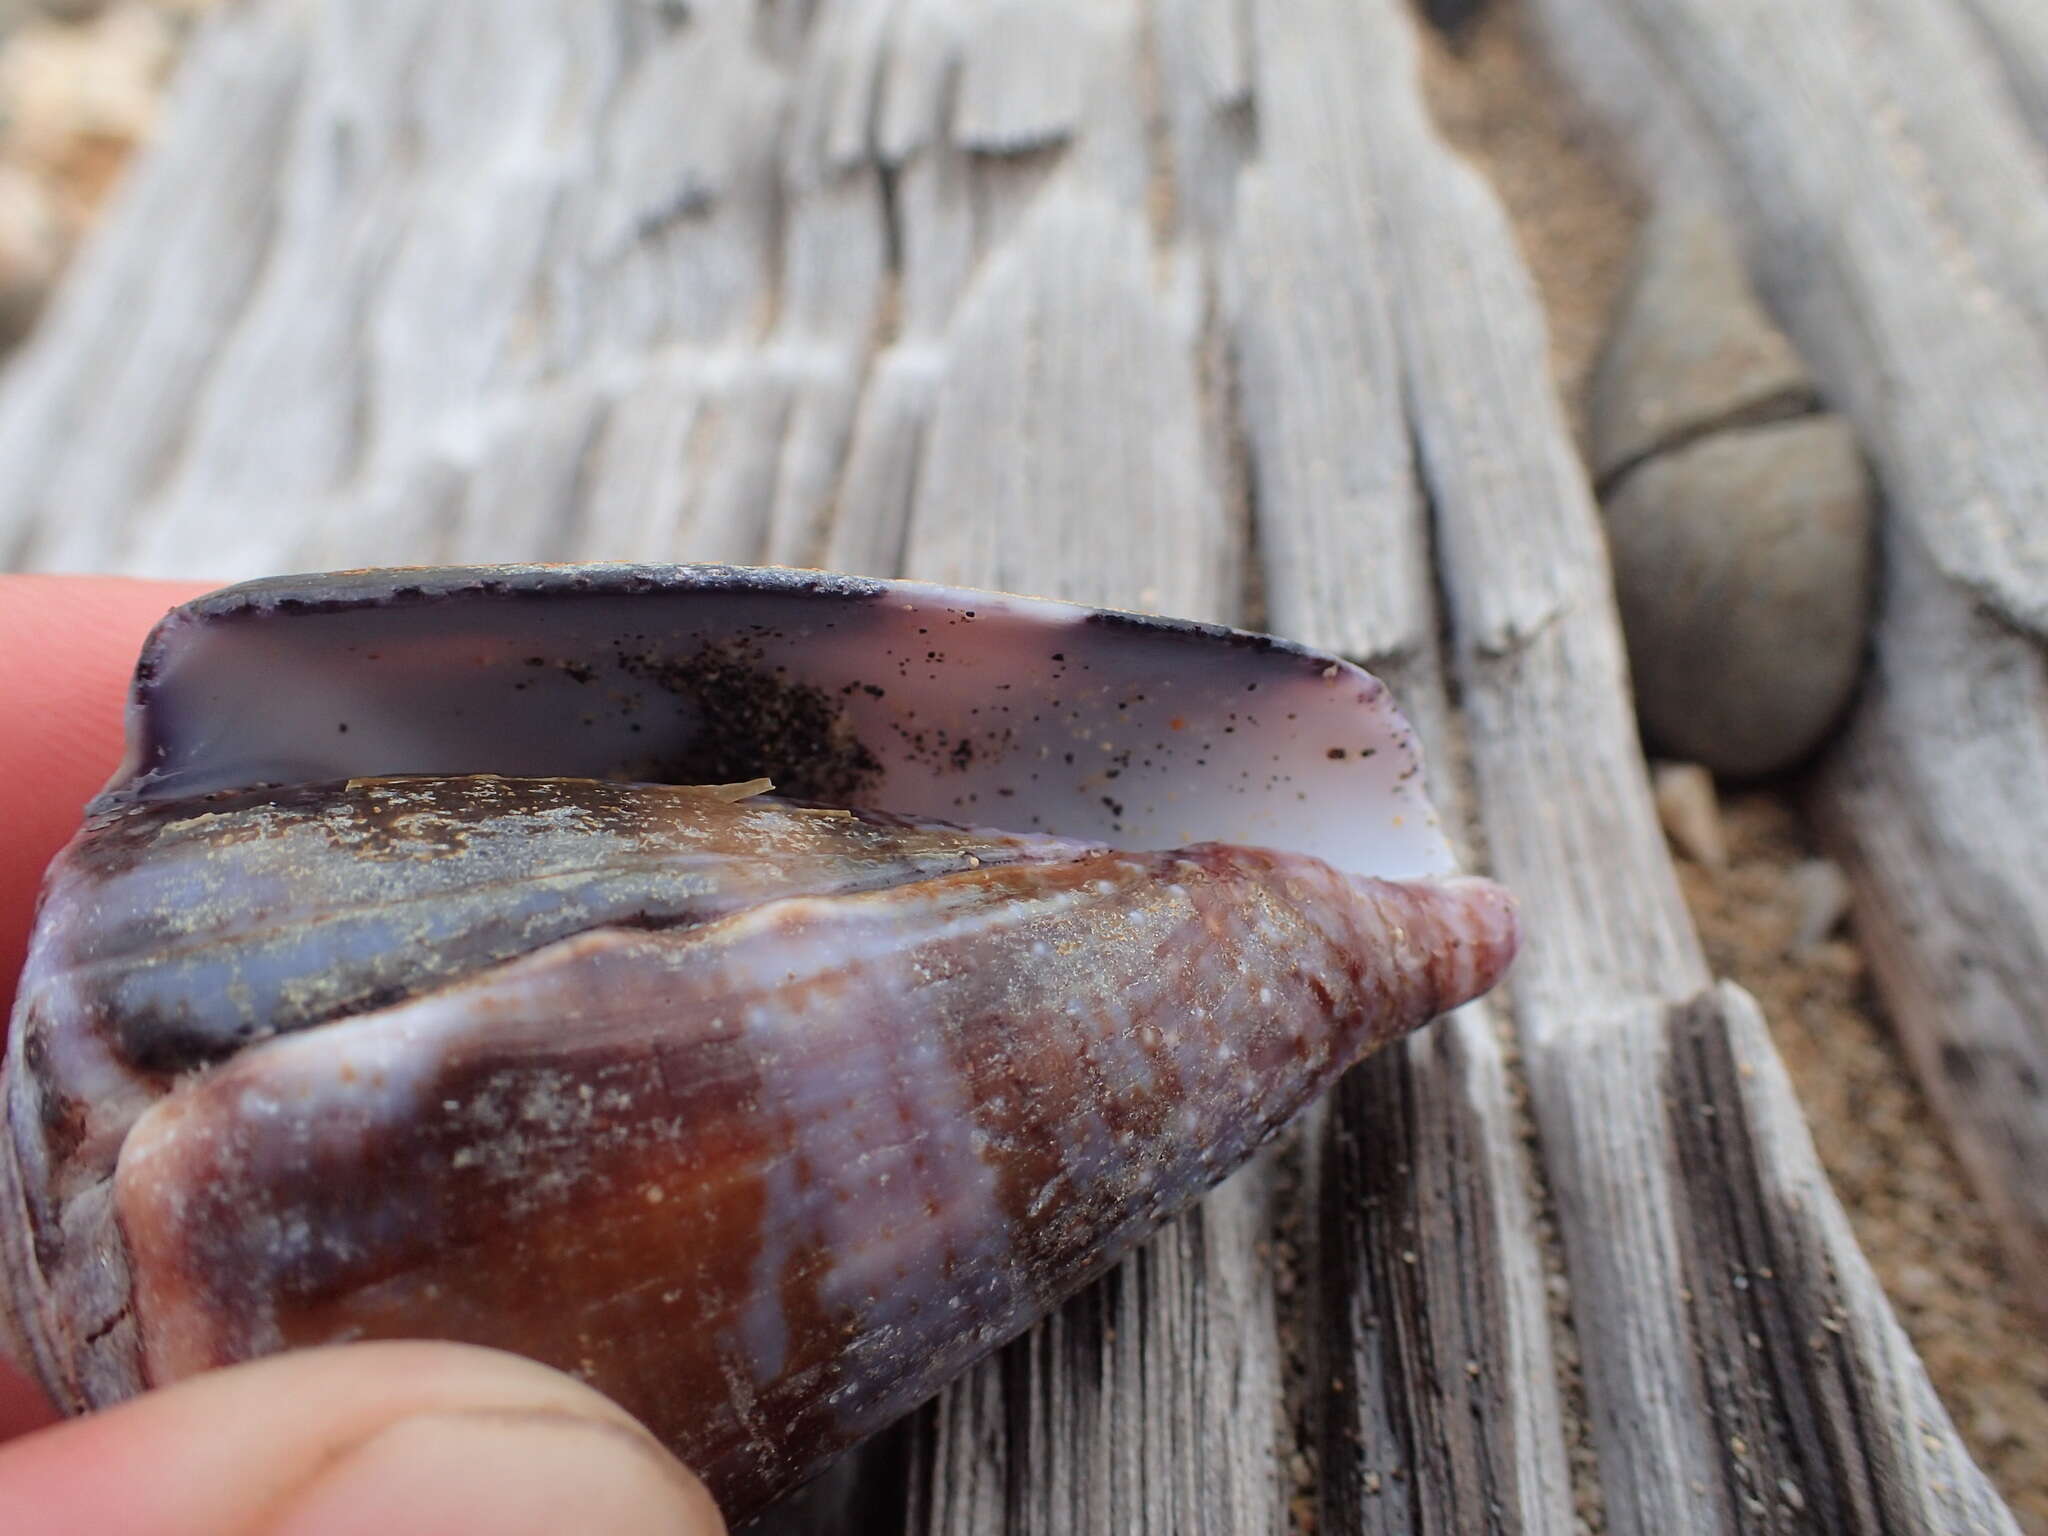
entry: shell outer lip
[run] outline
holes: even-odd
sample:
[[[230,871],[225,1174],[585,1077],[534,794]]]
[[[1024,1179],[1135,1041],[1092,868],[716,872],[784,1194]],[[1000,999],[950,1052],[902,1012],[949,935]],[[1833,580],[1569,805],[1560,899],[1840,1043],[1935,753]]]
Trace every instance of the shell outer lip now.
[[[134,673],[128,703],[128,742],[124,760],[87,810],[88,816],[133,800],[146,784],[163,747],[151,710],[169,649],[188,626],[257,620],[270,617],[426,605],[461,595],[513,599],[569,594],[599,597],[681,592],[726,593],[774,591],[859,602],[881,598],[894,586],[914,585],[796,568],[611,562],[607,563],[518,563],[497,565],[377,567],[263,577],[229,585],[179,605],[158,622],[144,642]]]
[[[421,652],[373,680],[355,656],[380,611],[404,634],[462,638],[498,652],[474,678],[517,672],[506,650],[527,643],[598,664],[601,684],[628,661],[619,636],[652,618],[653,648],[632,659],[686,672],[704,636],[753,630],[758,666],[825,689],[851,740],[879,753],[879,796],[786,787],[797,798],[993,826],[1163,847],[1210,840],[1326,854],[1331,811],[1344,830],[1332,859],[1354,873],[1396,876],[1452,872],[1457,866],[1424,795],[1419,745],[1381,682],[1344,659],[1286,639],[1220,625],[989,591],[771,567],[614,564],[401,568],[266,578],[210,593],[169,613],[146,643],[131,690],[127,757],[90,812],[219,789],[420,771],[641,778],[673,783],[691,768],[628,766],[612,724],[580,736],[573,763],[490,760],[505,742],[535,738],[534,703],[482,702],[473,740],[494,743],[490,753],[451,749],[437,726],[438,757],[423,761],[410,724],[404,750],[372,746],[360,732],[345,753],[317,743],[327,723],[295,716],[283,737],[240,700],[272,684],[271,658],[290,656],[283,693],[322,694],[329,659],[349,696],[378,695],[381,720],[432,721],[454,671]],[[964,775],[902,745],[936,719],[962,736],[978,728],[1002,714],[1008,765],[981,763]],[[1007,676],[1017,679],[1007,702],[969,711],[960,694]],[[1067,765],[991,783],[988,771],[1064,750]],[[783,777],[778,743],[730,767],[733,775]],[[264,623],[261,669],[237,629]],[[674,746],[710,740],[679,724],[665,727]],[[923,654],[925,634],[945,650],[926,679]],[[1147,760],[1111,772],[1110,747]],[[205,659],[239,654],[226,679]],[[1285,810],[1276,789],[1318,811]],[[980,616],[979,636],[947,627]],[[934,779],[977,793],[940,792]]]
[[[870,578],[797,568],[618,562],[373,568],[257,578],[201,595],[171,610],[145,640],[134,675],[129,710],[147,714],[168,646],[180,628],[195,623],[233,622],[287,614],[329,613],[422,605],[464,595],[518,600],[568,594],[595,597],[680,593],[777,593],[858,602],[921,594],[938,603],[980,598],[1077,618],[1096,625],[1152,635],[1173,636],[1295,658],[1319,668],[1353,664],[1284,637],[1214,623],[1071,603],[1064,600],[912,580]],[[121,787],[138,776],[134,750],[103,793],[116,798]],[[144,764],[155,741],[146,735],[139,745]]]

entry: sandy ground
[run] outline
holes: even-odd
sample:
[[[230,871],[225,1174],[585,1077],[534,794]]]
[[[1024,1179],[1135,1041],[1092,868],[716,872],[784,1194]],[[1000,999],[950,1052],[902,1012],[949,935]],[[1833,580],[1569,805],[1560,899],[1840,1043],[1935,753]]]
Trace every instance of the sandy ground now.
[[[1888,1292],[1969,1445],[2014,1505],[2029,1536],[2048,1536],[2048,1331],[2022,1308],[1984,1212],[1973,1198],[1889,1032],[1854,942],[1838,938],[1790,953],[1801,910],[1792,872],[1815,852],[1790,787],[1744,794],[1722,807],[1730,864],[1717,873],[1681,859],[1680,872],[1714,967],[1759,996],[1812,1123],[1819,1153]],[[1526,47],[1516,0],[1497,0],[1455,50],[1432,44],[1426,70],[1432,103],[1447,134],[1492,177],[1508,205],[1550,311],[1557,381],[1574,415],[1624,277],[1642,210],[1630,188],[1608,169],[1597,133],[1581,121]],[[157,90],[185,24],[209,0],[116,0],[83,27],[39,20],[36,5],[0,3],[0,21],[24,13],[0,48],[0,308],[15,278],[40,292],[61,265],[152,119]]]

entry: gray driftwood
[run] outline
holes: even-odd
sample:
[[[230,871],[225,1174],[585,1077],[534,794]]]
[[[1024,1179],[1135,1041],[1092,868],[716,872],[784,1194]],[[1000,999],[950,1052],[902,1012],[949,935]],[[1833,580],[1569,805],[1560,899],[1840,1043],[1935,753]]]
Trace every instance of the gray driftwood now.
[[[1507,999],[1468,1011],[1360,1071],[1298,1137],[945,1396],[857,1480],[873,1529],[971,1533],[1281,1531],[1304,1498],[1331,1531],[1670,1531],[2012,1529],[1958,1442],[1845,1226],[1753,1005],[1708,977],[1650,809],[1593,503],[1548,381],[1543,317],[1497,201],[1430,131],[1417,94],[1411,22],[1392,0],[859,0],[831,5],[542,0],[267,0],[225,12],[188,68],[166,135],[0,400],[0,533],[17,564],[215,573],[451,557],[819,560],[1272,625],[1389,673],[1430,736],[1439,791],[1472,850],[1521,892],[1532,938]]]
[[[2048,1308],[2048,928],[2048,352],[2048,12],[2027,0],[1820,0],[1792,7],[1765,0],[1539,0],[1558,57],[1650,152],[1648,173],[1718,195],[1744,227],[1760,283],[1816,368],[1825,393],[1854,418],[1884,486],[1886,579],[1872,673],[1846,739],[1823,767],[1815,803],[1835,854],[1853,874],[1859,916],[1898,1028],[1980,1189],[1999,1213],[2017,1264]]]

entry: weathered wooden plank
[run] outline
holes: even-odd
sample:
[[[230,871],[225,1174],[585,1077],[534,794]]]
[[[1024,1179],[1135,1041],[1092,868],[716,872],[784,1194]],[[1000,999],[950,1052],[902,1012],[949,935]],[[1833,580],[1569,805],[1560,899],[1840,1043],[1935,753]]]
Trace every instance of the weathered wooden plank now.
[[[689,448],[701,403],[701,389],[693,362],[686,357],[652,362],[614,397],[584,485],[582,546],[593,552],[681,548],[675,521],[685,498]]]
[[[922,142],[902,164],[884,162],[883,187],[889,213],[895,280],[895,331],[875,357],[861,404],[830,535],[826,562],[831,568],[868,573],[900,571],[926,428],[947,357],[946,330],[974,267],[974,223],[967,186],[970,173],[966,153],[944,142]],[[891,60],[919,56],[899,48]]]
[[[1307,1404],[1322,1529],[1338,1531],[1568,1530],[1573,1515],[1538,1241],[1494,1011],[1477,1007],[1352,1074],[1311,1136],[1308,1194],[1316,1230],[1303,1235],[1310,1286]],[[1225,274],[1270,623],[1354,655],[1389,677],[1431,748],[1431,794],[1455,823],[1464,821],[1455,722],[1443,691],[1428,524],[1411,449],[1393,304],[1397,236],[1381,223],[1365,150],[1414,81],[1370,82],[1371,60],[1406,23],[1385,7],[1274,5],[1252,11],[1256,80],[1246,98],[1212,97],[1211,111],[1229,121],[1256,102],[1259,163],[1238,176],[1234,196],[1201,203],[1235,210]],[[1176,141],[1200,148],[1229,134],[1183,121]],[[1237,172],[1229,155],[1206,161]]]
[[[1075,1531],[1257,1531],[1282,1529],[1281,1494],[1274,1454],[1280,1398],[1270,1265],[1256,1261],[1271,1219],[1268,1169],[1255,1164],[1126,1260],[1117,1270],[944,1395],[928,1417],[913,1473],[912,1531],[1052,1533]]]
[[[1411,461],[1385,273],[1370,207],[1371,183],[1349,163],[1374,126],[1378,103],[1356,90],[1349,58],[1331,46],[1332,21],[1304,27],[1261,6],[1256,13],[1260,163],[1239,177],[1228,266],[1240,409],[1246,421],[1269,622],[1281,630],[1374,663],[1399,660],[1435,642],[1425,523]]]
[[[1239,172],[1253,156],[1249,19],[1241,0],[1158,0],[1152,32],[1153,53],[1168,135],[1175,232],[1198,236],[1205,242],[1219,241],[1228,231]]]
[[[447,459],[419,459],[401,472],[371,483],[353,494],[291,509],[288,522],[295,559],[287,563],[315,571],[361,568],[393,559],[430,563],[442,559],[467,494],[467,476]]]
[[[2012,90],[2037,139],[2048,146],[2048,12],[2027,0],[1963,0],[1988,37],[2007,75]]]
[[[1091,10],[1117,10],[1125,7],[1091,7],[1068,0],[993,0],[971,27],[961,54],[951,129],[953,140],[967,150],[1004,155],[1064,142],[1082,126],[1093,33]]]
[[[943,139],[942,113],[956,71],[963,27],[968,17],[981,7],[956,4],[953,0],[902,0],[894,21],[882,74],[881,98],[876,129],[876,151],[883,164],[900,165],[916,151]]]
[[[823,560],[833,499],[852,430],[860,388],[881,323],[889,279],[889,229],[881,173],[867,153],[866,134],[889,11],[887,0],[865,0],[824,13],[796,71],[782,181],[784,248],[775,329],[763,348],[763,363],[782,380],[789,396],[763,555],[771,563],[817,565]]]
[[[304,65],[303,19],[288,8],[273,8],[260,17],[214,28],[172,99],[164,141],[136,179],[127,201],[129,226],[157,230],[155,239],[100,242],[90,248],[4,385],[7,404],[0,408],[0,452],[14,469],[0,486],[0,555],[45,569],[84,569],[106,564],[119,545],[119,531],[167,471],[186,426],[190,401],[243,305],[269,251],[274,210],[270,195]]]
[[[1977,1186],[1992,1204],[2021,1277],[2033,1277],[2036,1296],[2048,1306],[2048,1119],[2048,1038],[2041,1012],[2048,985],[2048,872],[2034,851],[2048,845],[2048,800],[2024,790],[2048,782],[2048,675],[2033,644],[1990,618],[1942,579],[1911,538],[1896,529],[1889,541],[1888,582],[1875,666],[1845,740],[1830,760],[1812,800],[1827,842],[1852,874],[1859,927],[1906,1047]]]
[[[1788,1079],[1753,999],[1725,983],[1673,1011],[1663,1085],[1676,1137],[1680,1221],[1701,1287],[1686,1298],[1700,1329],[1721,1333],[1718,1353],[1754,1360],[1748,1379],[1709,1372],[1717,1432],[1725,1437],[1724,1492],[1743,1528],[1824,1531],[2010,1531],[2013,1520],[1981,1475],[1964,1460],[1925,1373],[1897,1324],[1819,1164]]]
[[[307,73],[275,173],[277,207],[271,257],[251,276],[252,292],[194,398],[184,447],[167,469],[159,508],[137,524],[132,561],[139,569],[203,572],[219,547],[254,544],[273,570],[288,565],[293,521],[264,512],[325,494],[352,474],[361,453],[367,360],[363,341],[371,291],[396,228],[385,174],[403,119],[403,61],[422,41],[429,19],[424,11],[370,18],[322,11],[310,18],[310,49],[330,51],[337,67]],[[268,427],[259,434],[246,430],[251,401],[266,401]]]
[[[954,322],[952,361],[932,419],[910,534],[909,569],[935,579],[1026,591],[1059,590],[1080,599],[1215,618],[1230,611],[1238,554],[1203,452],[1189,306],[1155,290],[1143,217],[1074,182],[1050,187],[1010,242],[986,263]]]
[[[1505,869],[1510,859],[1560,887],[1546,894],[1575,919],[1541,926],[1517,972],[1518,1013],[1570,1018],[1643,998],[1689,995],[1705,982],[1705,968],[1654,819],[1626,698],[1624,662],[1591,494],[1547,377],[1547,340],[1541,310],[1498,203],[1477,176],[1430,137],[1414,100],[1406,113],[1383,121],[1373,158],[1399,286],[1404,368],[1424,482],[1433,501],[1440,570],[1455,625],[1460,681],[1490,685],[1462,697],[1493,857]]]
[[[1724,1048],[1726,1017],[1682,1012],[1707,986],[1704,966],[1663,851],[1627,709],[1621,644],[1592,500],[1553,393],[1540,311],[1497,202],[1428,134],[1414,111],[1390,116],[1370,143],[1384,217],[1395,231],[1405,366],[1422,470],[1434,507],[1454,660],[1487,848],[1533,916],[1511,996],[1567,1254],[1610,1530],[1653,1532],[1804,1524],[1800,1496],[1753,1482],[1759,1457],[1795,1487],[1861,1475],[1819,1456],[1816,1446],[1857,1445],[1862,1415],[1915,1421],[1935,1404],[1925,1385],[1908,1401],[1889,1378],[1858,1376],[1832,1401],[1802,1391],[1751,1344],[1741,1234],[1752,1229],[1778,1236],[1783,1214],[1743,1200],[1738,1223],[1714,1220],[1694,1194],[1701,1177],[1688,1118],[1706,1112],[1725,1135],[1785,1147],[1786,1128],[1748,1113],[1798,1118],[1793,1104],[1677,1095],[1669,1088],[1684,1052],[1676,1020],[1693,1019],[1713,1048]],[[1903,1491],[1900,1504],[1932,1528],[1952,1528],[1957,1488],[1971,1513],[1999,1508],[1944,1419],[1923,1420],[1938,1475]],[[1882,1299],[1864,1292],[1862,1326],[1898,1335]],[[1389,48],[1374,55],[1390,73],[1413,65]],[[1838,1261],[1860,1264],[1852,1244]]]
[[[1225,618],[1257,615],[1386,669],[1431,741],[1443,808],[1525,896],[1533,938],[1508,1011],[1471,1010],[1357,1074],[1299,1142],[1234,1182],[1040,1329],[970,1375],[847,1484],[899,1487],[836,1528],[974,1532],[1277,1531],[1287,1518],[1294,1433],[1321,1464],[1320,1520],[1331,1531],[1562,1531],[1603,1504],[1610,1530],[1797,1528],[2002,1528],[1827,1197],[1773,1058],[1741,998],[1711,989],[1646,802],[1591,499],[1548,386],[1541,316],[1494,199],[1437,141],[1420,107],[1409,18],[1393,0],[760,4],[454,0],[441,7],[270,0],[226,13],[194,69],[217,80],[260,56],[266,90],[186,104],[74,291],[105,303],[132,292],[184,360],[133,397],[154,466],[74,507],[49,498],[103,438],[45,439],[120,367],[125,331],[80,297],[0,395],[0,500],[36,561],[63,538],[83,562],[217,570],[451,557],[808,558]],[[208,217],[254,231],[240,288],[181,316],[145,260],[167,207],[253,122],[277,131]],[[1587,1390],[1554,1353],[1544,1228],[1561,1229]],[[1562,1436],[1589,1417],[1600,1463],[1569,1481]],[[1281,1296],[1280,1240],[1308,1256],[1308,1290]]]
[[[537,399],[485,454],[467,483],[449,545],[449,557],[458,564],[485,561],[507,545],[536,550],[544,560],[568,559],[581,541],[580,516],[587,459],[602,425],[604,402],[586,390],[572,385]]]
[[[1430,166],[1401,165],[1414,143],[1385,143],[1389,219],[1406,231],[1404,351],[1424,472],[1433,498],[1483,819],[1494,861],[1538,916],[1518,969],[1514,1003],[1564,1235],[1611,1526],[1643,1532],[1730,1527],[1735,1512],[1714,1495],[1716,1450],[1678,1293],[1683,1289],[1666,1130],[1654,1092],[1661,1006],[1705,985],[1705,972],[1663,853],[1626,710],[1620,641],[1598,558],[1593,506],[1548,382],[1546,341],[1527,277],[1513,261],[1502,214],[1469,171],[1439,153]]]
[[[1587,70],[1595,96],[1641,94],[1647,111],[1662,114],[1655,92],[1604,83],[1648,62],[1649,77],[1674,83],[1730,171],[1729,188],[1751,226],[1758,277],[1794,337],[1866,438],[1899,510],[1912,520],[1942,568],[2018,624],[2041,632],[2048,619],[2048,468],[2037,451],[2040,401],[2048,381],[2048,162],[2026,133],[1997,68],[1949,0],[1829,0],[1793,7],[1756,0],[1540,0],[1552,28],[1581,44],[1599,32],[1629,36],[1632,55],[1563,52]]]
[[[2022,1274],[2041,1276],[2048,1237],[2048,1031],[2037,1002],[2048,990],[2048,897],[2028,835],[2048,825],[2039,705],[2048,677],[2031,575],[2048,526],[2048,463],[2039,451],[2048,415],[2048,156],[2026,132],[1997,62],[1959,9],[1931,0],[1888,0],[1874,12],[1835,2],[1795,8],[1676,0],[1542,0],[1547,27],[1592,95],[1622,110],[1667,114],[1645,143],[1705,138],[1686,163],[1722,165],[1720,193],[1748,229],[1755,268],[1834,401],[1850,411],[1887,493],[1889,574],[1871,677],[1853,727],[1819,779],[1817,804],[1834,853],[1853,869],[1890,1009],[1981,1191],[2001,1215]],[[2011,32],[2008,66],[2027,66],[2029,33]]]
[[[923,435],[943,368],[943,354],[936,346],[906,342],[893,345],[875,361],[862,401],[832,523],[824,564],[829,569],[866,574],[886,573],[902,569],[909,513],[914,501]]]
[[[1426,1036],[1366,1064],[1339,1086],[1315,1201],[1321,1226],[1315,1250],[1317,1334],[1306,1394],[1319,1421],[1320,1528],[1341,1532],[1563,1531],[1572,1528],[1572,1491],[1564,1463],[1560,1390],[1545,1315],[1545,1282],[1513,1123],[1514,1112],[1493,1009],[1478,1009],[1443,1021]]]

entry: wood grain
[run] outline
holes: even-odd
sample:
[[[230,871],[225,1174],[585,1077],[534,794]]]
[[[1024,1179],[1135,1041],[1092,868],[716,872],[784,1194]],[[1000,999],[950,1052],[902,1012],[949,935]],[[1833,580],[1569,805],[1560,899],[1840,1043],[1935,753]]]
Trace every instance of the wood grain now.
[[[1972,13],[2006,72],[2009,85],[2034,134],[2043,145],[2048,147],[2048,13],[2026,0],[1965,0],[1966,8]]]
[[[1538,13],[1567,68],[1647,152],[1645,174],[1715,194],[1744,228],[1757,278],[1817,371],[1825,394],[1852,416],[1884,490],[1886,579],[1870,675],[1845,738],[1821,766],[1814,802],[1832,853],[1853,873],[1859,917],[1891,1013],[1975,1183],[2000,1219],[2016,1268],[2048,1305],[2048,1095],[2047,887],[2036,851],[2048,822],[2048,666],[2040,581],[2048,528],[2048,460],[2041,452],[2048,400],[2048,144],[2039,114],[2048,56],[2038,8],[1989,0],[1891,0],[1784,7],[1753,0],[1541,0]]]
[[[1570,1532],[1583,1517],[1618,1532],[2011,1528],[1947,1425],[1832,1201],[1752,1006],[1708,977],[1650,809],[1592,497],[1550,386],[1542,312],[1493,192],[1436,137],[1418,96],[1413,22],[1392,0],[850,0],[820,5],[632,0],[260,0],[221,12],[197,50],[171,121],[43,335],[0,386],[0,547],[14,563],[241,575],[289,567],[466,557],[814,560],[1274,626],[1385,671],[1424,731],[1446,822],[1522,895],[1531,941],[1509,992],[1364,1067],[1288,1141],[1044,1325],[974,1371],[802,1511],[811,1529],[979,1533],[1279,1531],[1309,1508],[1329,1532]],[[1978,578],[1990,520],[1965,514],[1943,533],[1946,566]],[[1982,587],[2024,616],[2029,589]]]

